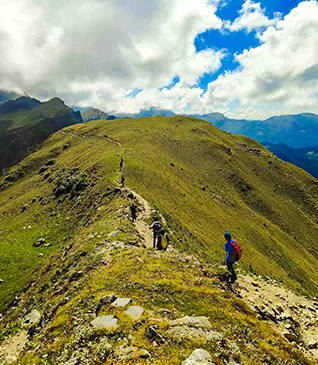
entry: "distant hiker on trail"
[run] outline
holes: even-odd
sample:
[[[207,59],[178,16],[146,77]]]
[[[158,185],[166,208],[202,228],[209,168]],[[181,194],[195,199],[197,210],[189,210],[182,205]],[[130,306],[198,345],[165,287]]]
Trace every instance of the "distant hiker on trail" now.
[[[231,234],[227,231],[224,235],[224,237],[226,241],[225,248],[226,254],[224,262],[227,266],[228,271],[231,275],[229,279],[229,283],[234,284],[237,279],[237,277],[234,266],[236,261],[240,259],[242,255],[242,251],[240,247],[236,241],[231,239]]]
[[[149,228],[149,229],[153,230],[153,248],[157,248],[156,247],[157,240],[159,236],[162,229],[161,223],[157,220],[159,219],[155,219],[155,220],[151,225]]]
[[[166,250],[168,245],[169,244],[170,240],[164,229],[161,229],[161,230],[158,236],[157,249],[160,250]]]
[[[120,172],[122,172],[123,168],[124,160],[123,156],[121,156],[120,165]]]
[[[132,221],[135,222],[137,218],[137,214],[136,216],[137,210],[137,205],[136,207],[135,203],[132,203],[130,207]]]
[[[122,175],[121,180],[121,186],[122,188],[125,187],[125,177],[126,176]]]

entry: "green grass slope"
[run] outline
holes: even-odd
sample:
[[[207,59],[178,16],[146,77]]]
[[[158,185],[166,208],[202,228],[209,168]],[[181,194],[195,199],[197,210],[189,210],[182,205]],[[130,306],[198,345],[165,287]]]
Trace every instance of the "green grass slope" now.
[[[119,180],[119,160],[124,155],[124,171],[127,186],[140,194],[164,216],[173,235],[173,243],[178,249],[201,256],[204,261],[219,262],[223,256],[223,232],[229,229],[243,247],[244,257],[241,265],[245,268],[265,276],[275,277],[292,288],[313,294],[317,293],[317,252],[314,239],[317,235],[318,185],[317,180],[301,170],[274,157],[255,141],[223,132],[206,122],[192,118],[175,116],[169,118],[159,117],[113,121],[98,121],[83,125],[71,126],[53,135],[40,150],[26,158],[21,164],[11,169],[1,182],[0,208],[0,263],[0,276],[6,283],[0,294],[0,309],[31,280],[42,261],[68,240],[84,224],[89,224],[95,205]],[[43,249],[44,258],[37,258],[39,250],[31,245],[42,236],[52,245]]]
[[[250,365],[313,365],[296,347],[290,344],[268,325],[257,318],[250,308],[225,288],[217,278],[217,273],[211,265],[203,265],[192,256],[173,250],[166,252],[157,252],[143,248],[141,239],[127,214],[131,202],[126,194],[117,189],[105,189],[103,193],[94,190],[94,181],[89,181],[91,193],[77,190],[76,203],[69,212],[62,211],[71,198],[71,192],[63,196],[59,202],[61,218],[58,223],[63,226],[63,220],[77,217],[88,202],[85,212],[90,212],[77,227],[69,230],[71,238],[57,248],[60,233],[47,226],[51,242],[55,241],[55,254],[46,253],[44,257],[38,258],[36,253],[29,251],[38,268],[34,281],[17,296],[2,318],[0,325],[0,361],[4,360],[2,351],[14,344],[15,335],[29,339],[20,353],[14,352],[18,365],[41,364],[157,364],[178,365],[198,347],[209,351],[216,365],[224,365],[232,362]],[[102,300],[113,293],[120,297],[132,299],[132,305],[142,306],[144,312],[139,320],[133,320],[124,312],[124,308],[113,308]],[[207,332],[199,327],[182,327],[176,330],[186,335],[176,336],[171,334],[171,320],[186,316],[205,316],[211,327]],[[118,322],[118,327],[111,330],[94,330],[89,323],[97,316],[114,316]],[[36,309],[42,314],[39,325],[27,326],[23,320],[24,315]],[[153,327],[157,333],[153,339],[146,332]],[[35,222],[35,226],[49,224],[46,220]],[[108,185],[110,174],[105,176],[104,184]],[[45,252],[45,248],[36,248],[37,252]],[[112,155],[105,151],[104,157]],[[25,239],[25,246],[30,243]]]
[[[62,128],[73,124],[81,122],[80,114],[75,112],[64,104],[60,99],[56,98],[44,103],[39,102],[38,100],[26,97],[22,97],[15,100],[11,100],[0,106],[0,174],[13,165],[20,161],[53,133]]]
[[[216,267],[223,257],[223,232],[228,229],[240,243],[244,253],[240,267],[258,274],[275,278],[292,288],[313,295],[317,294],[317,251],[315,247],[318,211],[318,182],[302,170],[280,160],[256,142],[247,138],[228,134],[201,120],[187,117],[173,116],[95,122],[70,126],[54,134],[34,153],[12,168],[0,181],[0,280],[0,311],[3,315],[0,325],[0,346],[5,346],[10,337],[24,328],[22,318],[35,308],[42,314],[41,324],[28,330],[29,339],[19,358],[18,364],[61,364],[75,363],[118,364],[122,363],[143,364],[148,361],[138,357],[134,360],[120,361],[117,347],[130,345],[150,352],[152,364],[179,364],[198,346],[210,351],[216,364],[222,365],[231,360],[248,364],[312,364],[257,317],[239,299],[224,290],[217,279]],[[142,239],[129,218],[129,197],[118,188],[122,177],[118,167],[122,156],[127,187],[138,193],[165,217],[175,251],[158,253],[142,248]],[[169,340],[170,322],[157,314],[162,307],[172,310],[177,318],[186,315],[207,316],[215,330],[222,334],[223,339],[206,340],[203,336],[196,340]],[[112,333],[93,333],[90,324],[100,298],[112,293],[124,297],[132,297],[134,305],[142,305],[145,310],[142,320],[134,324],[121,310],[103,306],[99,315],[116,315],[120,326]],[[156,325],[167,341],[157,346],[144,334],[150,325]],[[46,241],[38,248],[33,243],[43,237]]]

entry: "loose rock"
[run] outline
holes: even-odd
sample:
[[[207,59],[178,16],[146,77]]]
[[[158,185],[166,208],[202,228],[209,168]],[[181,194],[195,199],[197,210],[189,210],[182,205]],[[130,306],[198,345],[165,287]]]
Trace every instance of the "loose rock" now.
[[[171,322],[170,325],[173,326],[187,326],[191,327],[200,328],[210,329],[213,327],[212,326],[208,318],[203,316],[199,317],[196,317],[186,316],[181,318],[180,318]]]
[[[83,271],[80,271],[73,273],[70,278],[69,280],[70,282],[75,281],[79,279],[84,276],[84,272]]]
[[[31,312],[27,314],[24,318],[24,322],[25,324],[34,326],[40,323],[41,319],[41,315],[39,311],[37,310],[32,310]]]
[[[33,246],[36,247],[38,247],[45,243],[46,239],[42,237],[43,238],[39,238],[36,242],[34,242]]]
[[[208,330],[200,328],[194,328],[187,326],[176,326],[171,328],[166,332],[167,336],[173,339],[179,340],[183,340],[198,341],[201,343],[205,343],[208,341],[213,341],[222,340],[223,336],[221,333],[212,330]]]
[[[108,316],[102,316],[95,318],[92,322],[91,320],[91,325],[96,329],[98,330],[103,329],[115,329],[119,326],[118,323],[118,319],[111,315],[106,315]]]
[[[186,360],[182,362],[182,365],[210,365],[214,364],[211,357],[210,353],[202,349],[196,349],[196,350],[192,352],[192,353]]]
[[[130,303],[131,301],[131,299],[129,298],[117,298],[111,305],[111,306],[116,307],[124,307]]]
[[[138,306],[130,306],[125,312],[126,314],[134,320],[139,320],[139,319],[142,315],[144,311],[144,309],[142,307]]]
[[[171,322],[169,328],[166,333],[167,336],[173,339],[179,340],[183,340],[198,341],[202,343],[206,343],[208,341],[213,341],[222,340],[224,336],[220,333],[216,331],[212,330],[212,325],[207,317],[194,317],[186,316]]]
[[[145,336],[151,341],[155,341],[157,344],[161,344],[165,342],[167,342],[166,341],[165,337],[158,332],[157,326],[153,325],[147,328],[145,332]]]
[[[114,302],[117,298],[118,297],[113,294],[102,298],[100,300],[96,307],[95,312],[96,316],[98,316],[98,314],[103,306],[105,305],[109,305]]]
[[[296,342],[297,344],[298,340],[298,337],[296,335],[289,332],[285,333],[284,332],[284,337],[290,342]]]
[[[171,311],[167,309],[163,308],[162,308],[157,311],[157,312],[161,317],[166,318],[171,320],[175,319],[175,314]]]

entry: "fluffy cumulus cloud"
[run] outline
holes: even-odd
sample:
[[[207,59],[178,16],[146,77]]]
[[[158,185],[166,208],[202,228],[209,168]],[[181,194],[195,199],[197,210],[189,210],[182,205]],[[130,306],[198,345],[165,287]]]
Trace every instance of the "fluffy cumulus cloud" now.
[[[239,98],[241,104],[247,107],[252,105],[262,113],[264,109],[268,112],[272,109],[287,112],[318,111],[318,3],[314,1],[303,1],[282,20],[274,26],[269,27],[260,35],[261,45],[256,48],[247,50],[235,57],[241,66],[237,70],[221,76],[209,85],[208,91],[204,96],[206,104],[220,104],[225,107]]]
[[[252,0],[246,0],[243,4],[241,9],[239,13],[239,17],[232,22],[226,21],[223,28],[233,31],[237,31],[244,30],[248,32],[255,30],[259,31],[265,27],[270,27],[268,26],[275,25],[280,19],[282,14],[278,13],[274,14],[274,19],[269,19],[265,14],[265,9],[261,7],[261,3],[257,3]]]
[[[222,0],[108,0],[49,0],[40,2],[36,0],[1,1],[0,26],[0,89],[24,92],[43,100],[58,95],[71,105],[87,106],[91,105],[110,112],[135,112],[152,106],[182,112],[205,112],[220,111],[234,117],[264,117],[279,112],[318,111],[318,3],[314,0],[303,1],[282,20],[277,13],[272,20],[267,17],[261,3],[246,0],[236,20],[231,23],[222,21],[216,14],[217,7],[223,4]],[[226,50],[217,50],[212,47],[197,53],[193,42],[198,35],[210,29],[226,29],[230,32],[256,30],[261,44],[257,47],[235,55],[239,66],[235,71],[225,72],[209,84],[206,93],[198,83],[200,76],[220,70]],[[163,87],[171,83],[176,75],[179,81],[171,87]]]
[[[133,2],[122,0],[50,0],[43,2],[35,0],[14,0],[1,3],[0,26],[0,88],[19,89],[36,96],[48,97],[54,94],[62,95],[70,102],[88,102],[97,100],[99,104],[116,103],[116,98],[124,96],[128,88],[140,88],[152,91],[167,84],[177,75],[188,84],[194,84],[200,75],[206,72],[213,72],[221,66],[222,52],[208,50],[197,53],[194,46],[194,40],[197,34],[207,30],[221,28],[222,22],[215,14],[217,2],[205,0],[137,0]]]

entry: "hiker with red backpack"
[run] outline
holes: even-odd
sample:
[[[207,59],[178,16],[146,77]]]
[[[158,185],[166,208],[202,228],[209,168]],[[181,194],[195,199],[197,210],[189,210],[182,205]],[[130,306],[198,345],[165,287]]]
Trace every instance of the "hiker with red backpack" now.
[[[224,263],[227,265],[228,270],[231,275],[229,279],[229,283],[234,284],[237,279],[237,277],[234,266],[235,262],[240,260],[240,259],[242,255],[242,250],[238,244],[236,240],[232,240],[230,232],[225,232],[224,237],[226,240],[225,248],[226,254]]]

